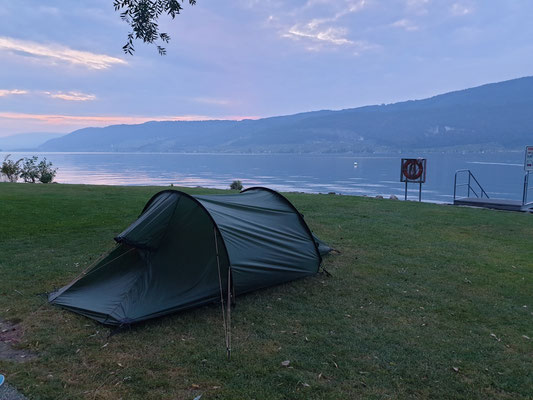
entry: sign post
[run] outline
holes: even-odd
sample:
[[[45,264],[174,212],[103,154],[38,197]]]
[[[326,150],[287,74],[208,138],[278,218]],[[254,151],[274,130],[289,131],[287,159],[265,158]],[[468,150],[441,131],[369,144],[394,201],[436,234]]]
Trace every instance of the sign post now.
[[[425,183],[426,177],[426,159],[419,158],[413,159],[401,158],[401,182],[405,182],[405,195],[404,199],[407,200],[408,186],[409,182],[419,184],[419,203],[421,200],[422,183]]]
[[[528,196],[529,186],[529,176],[531,171],[533,171],[533,146],[526,146],[525,153],[524,170],[525,172],[524,179],[523,200],[522,205],[526,205]]]

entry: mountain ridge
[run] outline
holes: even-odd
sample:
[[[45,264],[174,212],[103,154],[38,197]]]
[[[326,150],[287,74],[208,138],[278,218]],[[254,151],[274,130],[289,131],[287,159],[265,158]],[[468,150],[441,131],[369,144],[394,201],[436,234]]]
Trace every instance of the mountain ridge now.
[[[19,134],[0,137],[0,151],[22,151],[30,149],[33,149],[51,139],[59,137],[65,135],[60,133],[42,132],[29,132]]]
[[[524,77],[441,94],[424,99],[338,110],[323,110],[251,120],[234,121],[228,120],[196,121],[152,121],[135,125],[114,125],[102,128],[84,128],[58,138],[49,140],[37,149],[45,151],[122,151],[145,152],[218,152],[346,153],[424,149],[476,148],[483,149],[519,149],[533,136],[533,77]]]

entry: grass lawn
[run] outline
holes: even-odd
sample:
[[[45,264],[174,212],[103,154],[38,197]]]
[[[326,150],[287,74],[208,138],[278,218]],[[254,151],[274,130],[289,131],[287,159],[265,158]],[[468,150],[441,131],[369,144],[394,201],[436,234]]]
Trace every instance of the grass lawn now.
[[[317,235],[342,253],[325,257],[324,265],[333,277],[322,274],[239,297],[232,314],[233,360],[226,361],[220,305],[212,305],[147,322],[110,337],[112,330],[85,318],[47,304],[44,294],[66,284],[103,253],[115,246],[112,239],[135,219],[150,196],[163,188],[151,187],[116,187],[65,185],[0,184],[0,317],[20,324],[25,334],[17,346],[40,355],[24,364],[0,360],[0,370],[10,382],[31,399],[192,399],[202,393],[202,399],[370,399],[397,398],[512,399],[533,398],[533,215],[347,196],[287,194]],[[190,193],[212,193],[216,190],[183,189]],[[290,359],[289,368],[280,364]]]

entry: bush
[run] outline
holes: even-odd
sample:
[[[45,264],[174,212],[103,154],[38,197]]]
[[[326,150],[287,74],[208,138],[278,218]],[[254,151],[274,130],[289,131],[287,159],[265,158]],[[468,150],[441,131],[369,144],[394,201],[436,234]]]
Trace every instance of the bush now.
[[[29,158],[20,159],[15,162],[9,159],[10,155],[7,155],[4,160],[0,169],[0,173],[6,176],[10,182],[16,182],[20,176],[26,183],[34,183],[38,180],[42,183],[52,183],[57,173],[57,169],[52,168],[52,163],[45,158],[38,163],[38,157],[34,156]],[[19,164],[23,162],[22,166]]]
[[[24,158],[24,162],[20,173],[20,177],[27,183],[35,183],[39,176],[39,171],[38,166],[36,163],[38,159],[37,155],[30,158]]]
[[[239,190],[239,191],[243,189],[243,186],[241,181],[239,180],[235,180],[231,183],[230,188],[232,190]]]
[[[42,183],[52,183],[54,178],[55,178],[57,171],[57,169],[53,169],[52,166],[53,165],[51,162],[47,162],[46,158],[44,158],[37,166],[39,174],[39,181]]]
[[[6,176],[10,182],[17,182],[18,179],[21,172],[21,168],[19,164],[24,160],[20,159],[17,161],[9,160],[10,154],[5,157],[0,169],[0,173]]]

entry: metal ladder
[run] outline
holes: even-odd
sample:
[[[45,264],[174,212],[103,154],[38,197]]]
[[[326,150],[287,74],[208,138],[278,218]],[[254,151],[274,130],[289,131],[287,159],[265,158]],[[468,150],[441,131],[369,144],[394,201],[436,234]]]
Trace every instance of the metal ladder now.
[[[464,169],[455,171],[454,186],[454,202],[457,194],[457,188],[460,187],[467,186],[467,198],[469,198],[472,192],[477,198],[482,198],[484,197],[489,198],[489,196],[469,169]],[[462,183],[458,184],[457,182],[458,176],[462,176],[467,173],[468,175],[468,179],[466,183]],[[476,189],[479,191],[474,190],[471,183],[475,183],[477,185]]]

